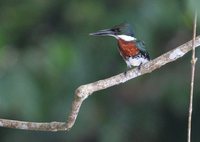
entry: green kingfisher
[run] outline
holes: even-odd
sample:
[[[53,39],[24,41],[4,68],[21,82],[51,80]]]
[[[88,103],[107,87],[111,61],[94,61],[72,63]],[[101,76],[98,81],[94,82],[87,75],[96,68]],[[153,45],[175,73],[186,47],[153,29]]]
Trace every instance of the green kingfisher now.
[[[118,25],[111,28],[98,31],[94,33],[90,33],[90,35],[95,36],[111,36],[117,39],[120,55],[122,56],[126,63],[129,70],[132,67],[138,67],[140,70],[140,66],[145,63],[149,61],[150,59],[149,55],[145,48],[144,43],[144,42],[135,38],[133,30],[132,30],[130,25],[128,23],[125,23]]]

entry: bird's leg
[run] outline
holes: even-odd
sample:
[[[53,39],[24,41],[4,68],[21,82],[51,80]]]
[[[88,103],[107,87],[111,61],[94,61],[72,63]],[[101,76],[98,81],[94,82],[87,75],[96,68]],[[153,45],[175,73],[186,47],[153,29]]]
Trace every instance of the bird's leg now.
[[[132,66],[127,66],[127,67],[124,73],[125,77],[127,75],[127,71],[132,68],[130,67]]]
[[[140,71],[142,63],[139,63],[141,64],[137,67],[139,71]]]

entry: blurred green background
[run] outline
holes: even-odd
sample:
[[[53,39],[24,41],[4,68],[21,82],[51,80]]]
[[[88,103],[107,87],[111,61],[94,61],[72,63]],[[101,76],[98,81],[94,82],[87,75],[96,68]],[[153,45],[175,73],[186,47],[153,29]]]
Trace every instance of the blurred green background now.
[[[126,69],[126,65],[118,53],[117,46],[115,39],[108,37],[97,38],[88,36],[89,32],[94,32],[101,29],[108,28],[123,22],[129,22],[133,27],[137,38],[144,40],[148,50],[152,59],[182,44],[191,39],[192,33],[193,10],[195,6],[200,5],[192,1],[182,0],[105,0],[98,1],[90,0],[0,0],[0,117],[4,118],[31,121],[45,122],[54,121],[65,121],[70,110],[75,89],[80,85],[92,82],[112,76],[122,72]],[[191,56],[191,52],[186,56],[151,73],[132,80],[126,83],[101,91],[95,93],[86,100],[83,104],[76,122],[73,128],[68,133],[64,132],[56,132],[58,133],[27,131],[4,128],[0,128],[0,142],[26,141],[33,142],[118,142],[181,142],[186,141],[187,136],[187,122],[189,95],[190,90]],[[193,142],[200,142],[200,107],[199,103],[200,99],[200,61],[197,61],[194,94],[194,106],[192,136]],[[197,57],[200,57],[200,50],[197,48]]]

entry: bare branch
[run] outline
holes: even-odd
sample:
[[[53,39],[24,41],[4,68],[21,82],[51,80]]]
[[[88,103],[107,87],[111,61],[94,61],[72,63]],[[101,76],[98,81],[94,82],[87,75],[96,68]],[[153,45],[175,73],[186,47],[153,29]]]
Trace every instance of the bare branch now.
[[[12,128],[19,129],[28,130],[45,131],[62,131],[66,130],[66,123],[62,122],[54,122],[46,123],[30,122],[20,121],[14,120],[4,119],[0,119],[0,126],[3,127]]]
[[[99,91],[128,81],[139,76],[149,73],[157,69],[158,69],[166,64],[174,61],[183,56],[192,49],[192,41],[190,41],[170,51],[143,65],[139,71],[137,68],[132,69],[127,72],[126,76],[122,73],[106,79],[100,80],[95,82],[80,86],[75,92],[75,95],[70,114],[66,123],[62,122],[39,123],[34,122],[30,122],[18,121],[6,119],[0,119],[0,126],[3,127],[21,129],[28,130],[49,131],[61,131],[70,130],[73,126],[74,124],[80,109],[82,103],[88,96],[97,91]],[[194,47],[196,47],[200,46],[200,36],[198,36],[195,41],[194,43]]]
[[[196,34],[197,18],[197,12],[195,12],[194,20],[193,31],[192,49],[192,53],[191,68],[191,84],[190,95],[189,108],[188,123],[188,135],[187,139],[188,137],[187,141],[190,142],[191,142],[191,134],[192,122],[192,118],[193,104],[193,100],[194,84],[195,68],[196,63],[197,59],[195,56],[195,47],[194,43],[195,45]]]

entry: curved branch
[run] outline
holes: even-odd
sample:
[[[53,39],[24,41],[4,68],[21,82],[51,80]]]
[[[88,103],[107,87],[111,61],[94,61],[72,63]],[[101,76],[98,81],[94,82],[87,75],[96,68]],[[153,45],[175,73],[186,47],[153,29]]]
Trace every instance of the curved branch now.
[[[70,130],[73,126],[75,122],[79,112],[82,103],[88,96],[93,94],[94,92],[102,90],[128,81],[139,76],[149,73],[157,69],[158,69],[166,64],[174,61],[183,56],[192,49],[192,41],[190,41],[172,50],[141,66],[140,71],[136,68],[129,70],[126,74],[126,76],[122,73],[106,79],[100,80],[95,82],[80,86],[80,87],[76,89],[75,94],[74,100],[72,103],[72,107],[68,119],[66,123],[62,122],[39,123],[33,122],[18,121],[14,120],[4,119],[0,119],[0,126],[3,127],[21,129],[28,130],[49,131],[63,131]],[[200,36],[197,36],[194,45],[195,48],[199,46],[200,46]]]

